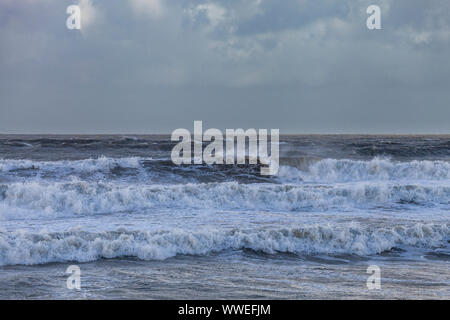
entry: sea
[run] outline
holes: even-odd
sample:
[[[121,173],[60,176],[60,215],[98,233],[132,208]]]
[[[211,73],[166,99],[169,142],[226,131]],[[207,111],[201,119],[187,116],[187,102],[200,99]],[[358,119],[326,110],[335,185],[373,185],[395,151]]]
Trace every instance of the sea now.
[[[170,157],[174,144],[168,135],[0,135],[0,299],[450,299],[450,135],[280,135],[280,168],[275,176],[261,176],[258,165],[174,165]],[[80,269],[80,289],[68,286],[70,265]]]

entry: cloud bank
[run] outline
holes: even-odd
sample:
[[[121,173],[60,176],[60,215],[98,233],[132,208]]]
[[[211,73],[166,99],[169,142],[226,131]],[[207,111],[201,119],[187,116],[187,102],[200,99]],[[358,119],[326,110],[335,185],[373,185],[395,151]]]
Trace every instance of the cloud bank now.
[[[80,132],[125,132],[130,133],[169,132],[176,128],[192,126],[192,120],[203,120],[206,126],[222,128],[251,127],[281,128],[281,132],[326,133],[330,132],[367,133],[437,133],[448,132],[450,93],[450,2],[446,0],[356,0],[297,0],[175,1],[153,0],[103,1],[99,0],[63,1],[52,0],[18,1],[7,0],[0,3],[0,132]],[[66,6],[79,3],[82,10],[82,32],[65,29]],[[366,25],[366,8],[372,4],[380,5],[382,14],[382,30],[367,30]]]

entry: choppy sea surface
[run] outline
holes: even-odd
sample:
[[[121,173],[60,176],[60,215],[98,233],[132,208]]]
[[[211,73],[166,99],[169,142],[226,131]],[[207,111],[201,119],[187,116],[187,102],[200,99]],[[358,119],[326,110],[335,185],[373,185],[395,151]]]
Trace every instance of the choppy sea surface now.
[[[224,298],[247,299],[388,299],[450,299],[450,136],[293,135],[280,137],[280,170],[275,177],[260,176],[258,166],[244,165],[174,165],[169,158],[174,144],[166,135],[108,136],[40,136],[0,135],[0,299],[125,299],[209,299]],[[66,284],[68,265],[78,265],[81,270],[81,290],[68,290]],[[368,290],[366,283],[368,278],[367,267],[377,265],[381,271],[381,290]]]

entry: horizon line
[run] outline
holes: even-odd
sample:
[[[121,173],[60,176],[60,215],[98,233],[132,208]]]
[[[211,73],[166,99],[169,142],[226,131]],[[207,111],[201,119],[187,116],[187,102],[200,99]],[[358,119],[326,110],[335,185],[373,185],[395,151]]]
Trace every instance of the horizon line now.
[[[0,136],[14,135],[21,136],[33,136],[37,135],[48,136],[104,136],[130,135],[132,136],[155,135],[171,135],[173,132],[147,133],[128,133],[124,132],[106,133],[45,133],[4,133],[0,132]],[[280,136],[299,135],[356,135],[391,136],[427,136],[450,135],[450,132],[444,133],[391,133],[387,132],[381,133],[360,133],[356,132],[348,133],[330,132],[316,133],[318,132],[312,133],[301,132],[295,133],[291,132],[281,133],[280,131]]]

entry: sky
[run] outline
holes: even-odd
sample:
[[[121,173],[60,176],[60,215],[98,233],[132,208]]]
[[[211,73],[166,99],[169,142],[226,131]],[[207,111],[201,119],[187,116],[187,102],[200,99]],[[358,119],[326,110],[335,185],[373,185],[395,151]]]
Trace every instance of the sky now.
[[[169,133],[178,128],[193,130],[193,120],[203,120],[203,128],[277,128],[282,133],[450,133],[450,1],[445,0],[119,0],[0,0],[0,133]],[[81,30],[70,30],[66,27],[67,7],[74,4],[81,7]],[[378,5],[381,10],[381,30],[369,30],[366,25],[368,5]]]

